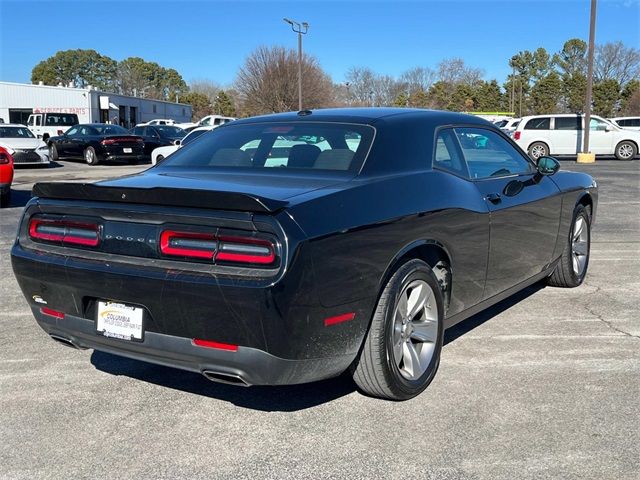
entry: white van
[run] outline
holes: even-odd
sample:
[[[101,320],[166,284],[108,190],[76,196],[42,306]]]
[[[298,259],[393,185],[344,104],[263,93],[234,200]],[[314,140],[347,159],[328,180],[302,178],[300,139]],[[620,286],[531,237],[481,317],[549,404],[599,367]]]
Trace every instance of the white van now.
[[[523,117],[512,137],[520,147],[527,151],[530,157],[534,159],[547,155],[575,155],[582,151],[583,143],[584,115],[568,114],[555,114]],[[640,132],[623,129],[598,116],[592,115],[590,121],[589,147],[591,152],[597,155],[614,155],[621,160],[630,160],[637,156],[640,143]]]
[[[46,142],[49,137],[61,135],[72,126],[79,124],[79,122],[77,114],[63,113],[54,113],[38,113],[32,114],[28,117],[27,126],[34,135]]]

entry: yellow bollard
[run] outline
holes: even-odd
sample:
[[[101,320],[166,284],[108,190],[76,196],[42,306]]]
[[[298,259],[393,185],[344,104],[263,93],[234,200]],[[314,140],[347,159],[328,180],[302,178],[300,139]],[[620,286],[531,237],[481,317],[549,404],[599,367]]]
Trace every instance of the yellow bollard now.
[[[591,153],[578,153],[577,156],[577,163],[595,163],[595,154]]]

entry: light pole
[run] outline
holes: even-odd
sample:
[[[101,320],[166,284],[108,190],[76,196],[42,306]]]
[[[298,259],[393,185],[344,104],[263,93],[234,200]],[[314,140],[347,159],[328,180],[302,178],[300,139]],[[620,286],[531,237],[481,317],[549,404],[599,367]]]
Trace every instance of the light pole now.
[[[302,35],[308,33],[309,24],[305,22],[300,23],[287,18],[282,19],[290,25],[293,31],[298,34],[298,93],[299,99],[298,106],[299,106],[298,110],[302,112]]]
[[[585,107],[584,141],[582,153],[587,155],[589,152],[589,135],[591,111],[593,77],[593,63],[595,34],[596,10],[596,0],[591,0],[590,23],[589,43],[588,52],[588,60],[587,83]]]

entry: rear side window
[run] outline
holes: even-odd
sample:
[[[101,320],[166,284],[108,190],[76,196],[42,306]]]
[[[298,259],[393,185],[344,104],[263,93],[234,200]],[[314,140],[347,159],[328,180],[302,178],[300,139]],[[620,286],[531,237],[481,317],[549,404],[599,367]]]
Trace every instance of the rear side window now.
[[[510,143],[495,132],[486,129],[476,128],[455,128],[455,133],[461,147],[471,178],[478,179],[532,173],[533,165],[517,151]]]
[[[72,126],[78,124],[78,119],[77,115],[73,114],[46,114],[46,126]]]
[[[357,172],[363,164],[372,143],[375,131],[371,126],[328,122],[276,122],[268,123],[239,125],[232,123],[222,128],[213,130],[197,142],[190,143],[175,153],[162,164],[161,168],[178,167],[245,169],[271,169],[275,171],[290,169],[346,171]]]
[[[550,130],[550,117],[544,117],[531,119],[524,125],[524,130]]]
[[[453,129],[443,129],[438,134],[436,140],[433,167],[446,170],[461,176],[467,177],[468,173],[464,161],[461,157],[461,153],[458,147]]]
[[[555,130],[581,130],[581,117],[577,116],[573,117],[555,117]]]

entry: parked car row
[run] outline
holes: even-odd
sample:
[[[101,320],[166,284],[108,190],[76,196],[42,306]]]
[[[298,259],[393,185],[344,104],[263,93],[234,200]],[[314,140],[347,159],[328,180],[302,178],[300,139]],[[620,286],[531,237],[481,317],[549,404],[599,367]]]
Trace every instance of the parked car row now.
[[[534,159],[550,155],[560,156],[567,155],[575,155],[582,151],[584,139],[585,123],[585,116],[573,114],[555,114],[551,115],[540,115],[523,117],[515,129],[512,136],[515,142]],[[637,156],[640,143],[640,132],[627,128],[623,128],[612,122],[592,114],[589,124],[589,151],[597,155],[608,156],[614,155],[620,160],[631,160]]]

